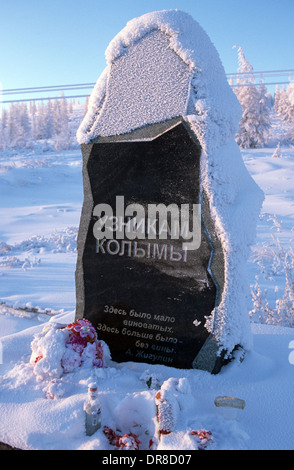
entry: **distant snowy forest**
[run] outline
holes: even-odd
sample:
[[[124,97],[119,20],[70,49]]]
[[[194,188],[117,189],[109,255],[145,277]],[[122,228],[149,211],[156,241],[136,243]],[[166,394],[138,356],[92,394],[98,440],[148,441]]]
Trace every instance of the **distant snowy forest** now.
[[[76,140],[76,131],[87,108],[87,101],[82,105],[72,99],[61,96],[61,98],[52,100],[36,102],[34,101],[29,102],[11,103],[9,108],[3,108],[0,123],[0,151],[29,149],[38,151],[63,150],[77,148],[78,144]]]
[[[294,82],[290,82],[288,86],[281,89],[276,85],[274,96],[270,93],[262,82],[256,84],[253,68],[246,58],[243,50],[240,46],[238,49],[239,73],[236,84],[233,89],[242,107],[243,114],[239,124],[239,129],[236,135],[236,140],[239,146],[244,149],[257,148],[282,144],[286,145],[294,143]],[[232,86],[232,79],[230,83]]]
[[[77,148],[76,132],[87,109],[88,97],[83,105],[62,95],[60,99],[13,103],[7,108],[3,107],[0,122],[0,151],[18,152],[22,149],[36,151],[64,150]],[[290,82],[288,86],[281,89],[277,86],[273,96],[263,83],[256,83],[253,68],[246,58],[243,50],[240,46],[238,50],[239,74],[235,84],[230,79],[230,83],[242,107],[243,113],[236,136],[236,141],[241,148],[245,149],[252,148],[273,147],[279,145],[294,145],[294,82]]]

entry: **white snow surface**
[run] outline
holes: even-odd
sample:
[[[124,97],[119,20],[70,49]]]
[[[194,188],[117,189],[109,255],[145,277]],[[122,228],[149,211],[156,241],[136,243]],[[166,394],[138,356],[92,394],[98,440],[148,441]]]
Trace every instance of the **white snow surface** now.
[[[213,442],[209,442],[208,449],[223,450],[293,450],[294,398],[293,329],[274,325],[251,324],[253,343],[243,362],[235,360],[215,376],[201,370],[183,370],[157,365],[129,363],[117,364],[109,358],[105,368],[97,368],[86,362],[66,373],[60,366],[60,359],[64,352],[64,339],[62,333],[55,336],[56,349],[43,365],[42,370],[31,362],[32,354],[38,354],[39,347],[50,349],[51,342],[39,342],[43,336],[43,329],[54,323],[66,325],[74,320],[75,298],[74,274],[76,258],[73,241],[78,226],[82,201],[81,156],[79,151],[36,155],[20,154],[9,158],[0,154],[0,212],[1,218],[0,235],[1,247],[0,260],[16,257],[21,263],[0,263],[0,426],[0,441],[22,449],[56,450],[106,450],[111,452],[114,448],[100,429],[92,436],[86,436],[83,406],[86,399],[88,384],[97,381],[102,409],[102,426],[108,426],[121,435],[132,432],[139,436],[141,449],[149,449],[149,439],[153,440],[153,449],[193,450],[198,448],[197,437],[190,432],[205,429],[212,432]],[[281,148],[281,158],[272,158],[275,148],[246,151],[242,152],[248,170],[265,194],[265,200],[258,225],[254,256],[270,242],[273,234],[278,235],[284,251],[293,244],[294,210],[294,149]],[[248,261],[246,266],[250,284],[259,275],[261,287],[269,289],[269,301],[271,292],[275,294],[275,285],[282,291],[285,279],[280,269],[273,270],[272,260],[268,256],[262,272],[256,262]],[[163,388],[163,396],[172,401],[175,412],[174,431],[157,442],[155,396],[159,387]],[[235,417],[214,406],[216,396],[232,396],[246,400],[245,410],[236,410]],[[23,267],[26,258],[33,260],[35,256],[39,260]],[[249,295],[247,299],[247,314],[253,306]]]
[[[248,350],[253,346],[246,310],[246,265],[250,248],[255,238],[257,221],[264,196],[249,174],[243,162],[240,151],[234,139],[242,113],[241,106],[227,81],[224,69],[216,49],[202,27],[188,14],[177,10],[165,10],[146,14],[129,22],[126,26],[110,43],[106,51],[108,65],[99,79],[90,97],[88,112],[80,126],[77,135],[79,143],[87,143],[99,136],[122,134],[141,126],[181,116],[189,123],[202,147],[201,167],[203,191],[207,194],[214,223],[223,248],[225,260],[225,284],[221,302],[207,320],[206,327],[216,338],[222,347],[231,352],[238,343]],[[157,52],[159,36],[163,36],[173,54]],[[174,89],[173,75],[177,78],[178,90]],[[179,62],[186,68],[186,77],[181,68]],[[175,61],[176,54],[181,61]],[[137,88],[142,90],[138,95]],[[147,88],[146,94],[141,92]]]

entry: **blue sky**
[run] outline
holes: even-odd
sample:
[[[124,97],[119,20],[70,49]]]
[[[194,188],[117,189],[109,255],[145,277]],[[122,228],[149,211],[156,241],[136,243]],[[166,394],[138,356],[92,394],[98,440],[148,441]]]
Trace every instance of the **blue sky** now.
[[[237,44],[242,46],[247,57],[255,71],[263,70],[294,69],[294,30],[293,26],[294,10],[294,0],[149,0],[145,2],[135,0],[0,0],[0,58],[0,81],[4,89],[91,82],[95,82],[106,65],[104,52],[111,39],[125,26],[128,20],[151,11],[177,8],[190,14],[205,29],[218,51],[227,73],[237,71],[237,52],[232,45]]]

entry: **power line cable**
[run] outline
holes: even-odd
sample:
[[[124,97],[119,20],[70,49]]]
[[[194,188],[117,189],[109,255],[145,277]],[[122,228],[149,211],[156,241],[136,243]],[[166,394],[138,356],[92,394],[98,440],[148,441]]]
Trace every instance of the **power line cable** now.
[[[234,88],[237,87],[242,87],[255,86],[259,86],[278,85],[282,85],[291,83],[288,81],[284,81],[286,82],[269,82],[265,83],[261,82],[262,83],[253,83],[237,84],[233,84],[230,86]]]
[[[44,91],[48,91],[50,90],[55,91],[59,91],[56,89],[64,90],[68,88],[69,87],[89,87],[89,88],[95,85],[95,83],[85,83],[81,84],[77,84],[59,85],[50,86],[36,87],[23,88],[9,89],[5,89],[3,90],[3,94],[13,94],[20,91],[25,92],[30,92],[33,90]]]
[[[244,75],[248,75],[252,74],[255,75],[266,74],[271,73],[269,74],[276,73],[280,73],[285,74],[290,72],[294,72],[294,69],[285,69],[283,70],[279,70],[261,71],[244,72],[240,72],[226,73],[227,76],[233,76]]]
[[[49,97],[44,98],[44,97],[28,99],[8,100],[0,101],[0,105],[3,104],[15,103],[20,102],[26,102],[45,101],[66,99],[85,98],[89,97],[89,93],[88,95],[80,95],[66,96],[60,97],[62,96],[58,96],[47,98]]]
[[[38,91],[42,92],[55,91],[63,91],[84,88],[90,88],[94,86],[96,82],[90,82],[92,83],[73,84],[59,85],[36,87],[19,88],[11,89],[6,89],[2,90],[2,95],[10,94],[29,93]],[[282,76],[287,73],[294,73],[294,69],[285,69],[283,70],[256,71],[248,72],[240,72],[226,73],[226,76],[231,77],[236,76],[261,75],[274,74],[274,76]]]
[[[80,90],[92,88],[89,86],[84,86],[74,87],[75,86],[72,87],[56,89],[52,90],[48,89],[41,90],[37,89],[33,89],[29,91],[23,92],[25,91],[16,91],[8,93],[5,89],[2,93],[2,95],[6,95],[25,94],[38,93],[42,92],[42,93],[54,91],[54,92],[59,91],[63,91]]]
[[[8,89],[2,90],[2,96],[22,94],[47,93],[56,92],[58,91],[63,92],[77,90],[85,90],[91,88],[95,85],[95,81],[90,83],[58,85],[52,85],[37,87],[32,87]],[[245,77],[251,75],[255,78],[258,76],[269,78],[270,77],[286,76],[284,75],[294,73],[294,69],[283,69],[285,70],[254,71],[250,73],[242,72],[227,73],[226,76],[233,79],[240,77]],[[88,98],[89,94],[85,95],[80,95],[43,97],[23,99],[3,100],[1,104],[5,104],[21,102],[30,102],[63,99]],[[283,85],[291,83],[289,78],[287,81],[253,83],[245,84],[241,83],[231,84],[232,88],[246,86],[256,86]]]
[[[62,96],[44,97],[32,98],[24,99],[6,100],[0,101],[0,104],[6,104],[24,102],[48,101],[51,100],[72,99],[81,98],[86,98],[90,96],[89,94],[85,95],[80,95]],[[272,85],[282,85],[290,83],[288,81],[286,82],[276,82],[260,83],[236,84],[232,84],[231,87],[234,88],[244,87],[255,86],[260,86],[265,85],[263,86]]]

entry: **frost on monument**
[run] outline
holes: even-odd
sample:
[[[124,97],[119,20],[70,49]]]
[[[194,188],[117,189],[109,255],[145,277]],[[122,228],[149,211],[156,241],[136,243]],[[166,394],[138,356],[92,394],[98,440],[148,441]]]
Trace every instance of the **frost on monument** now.
[[[97,329],[98,336],[108,344],[113,360],[119,362],[131,361],[165,365],[180,368],[200,368],[216,374],[238,348],[246,351],[251,348],[251,335],[246,300],[247,290],[246,263],[251,245],[254,241],[256,222],[264,196],[246,170],[235,137],[241,115],[241,108],[227,81],[218,53],[203,29],[188,14],[175,10],[150,13],[134,19],[112,40],[106,51],[107,66],[96,84],[90,97],[88,111],[77,133],[83,156],[84,200],[78,238],[78,256],[76,272],[76,318],[87,317]]]

